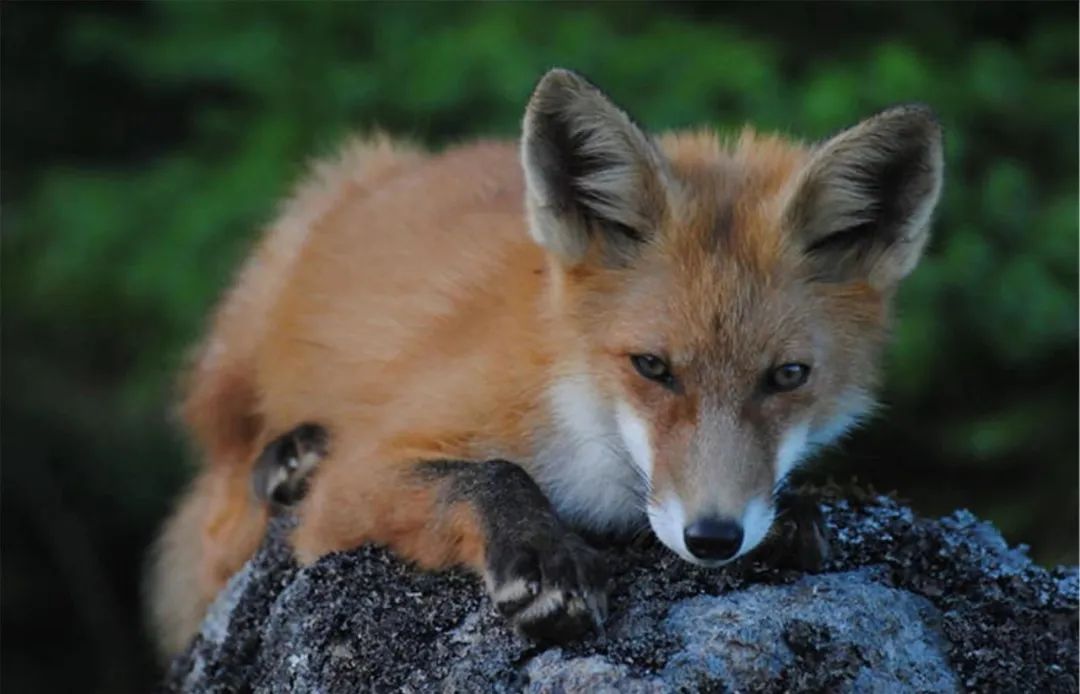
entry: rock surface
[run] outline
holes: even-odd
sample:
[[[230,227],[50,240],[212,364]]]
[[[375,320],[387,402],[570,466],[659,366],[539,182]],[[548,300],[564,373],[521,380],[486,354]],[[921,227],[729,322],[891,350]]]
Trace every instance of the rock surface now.
[[[540,648],[511,633],[494,613],[478,582],[464,573],[423,574],[410,569],[374,547],[333,555],[301,571],[290,559],[277,526],[262,549],[220,596],[188,651],[171,665],[163,690],[188,692],[515,691],[543,692],[788,691],[928,692],[975,691],[1077,691],[1078,580],[1076,567],[1045,570],[1031,563],[1022,550],[1010,549],[993,527],[962,511],[940,520],[923,519],[890,498],[873,496],[852,501],[827,494],[820,499],[833,552],[822,573],[811,574],[771,567],[751,557],[724,570],[698,570],[654,544],[608,549],[614,577],[606,633],[564,648]]]

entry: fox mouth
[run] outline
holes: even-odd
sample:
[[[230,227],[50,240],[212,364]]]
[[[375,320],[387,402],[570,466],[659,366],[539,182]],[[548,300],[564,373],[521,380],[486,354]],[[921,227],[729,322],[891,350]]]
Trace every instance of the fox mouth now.
[[[676,552],[683,560],[689,563],[702,568],[711,569],[719,568],[732,563],[738,559],[740,555],[734,557],[726,560],[710,560],[702,559],[689,555],[685,555],[680,552]]]

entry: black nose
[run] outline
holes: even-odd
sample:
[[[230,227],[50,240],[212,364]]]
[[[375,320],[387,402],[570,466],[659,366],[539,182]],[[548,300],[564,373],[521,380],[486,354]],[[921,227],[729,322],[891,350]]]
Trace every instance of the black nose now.
[[[736,521],[725,518],[707,518],[696,521],[684,529],[684,537],[687,548],[697,558],[707,560],[726,560],[735,556],[739,550],[743,539],[743,531],[741,525]]]

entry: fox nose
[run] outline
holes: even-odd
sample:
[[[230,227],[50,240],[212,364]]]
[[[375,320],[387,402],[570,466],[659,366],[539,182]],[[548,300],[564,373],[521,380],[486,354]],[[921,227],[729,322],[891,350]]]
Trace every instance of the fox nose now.
[[[695,557],[705,560],[729,560],[737,554],[741,546],[743,538],[743,530],[740,524],[734,520],[727,518],[705,518],[696,521],[684,529],[684,537],[687,548]]]

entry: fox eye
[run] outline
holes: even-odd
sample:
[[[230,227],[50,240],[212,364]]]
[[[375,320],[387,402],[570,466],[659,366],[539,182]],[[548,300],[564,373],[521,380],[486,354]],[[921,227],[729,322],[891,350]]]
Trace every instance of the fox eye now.
[[[777,392],[785,392],[793,390],[805,384],[808,379],[811,370],[810,366],[800,363],[785,363],[771,370],[767,375],[767,384],[770,390]]]
[[[661,358],[651,354],[640,354],[638,355],[631,355],[631,361],[638,373],[644,377],[662,384],[668,387],[672,386],[674,382],[674,378],[667,363]]]

